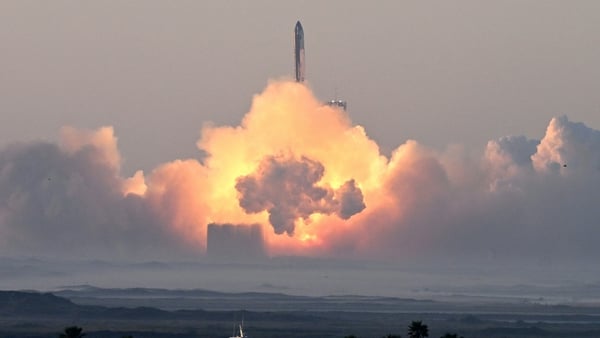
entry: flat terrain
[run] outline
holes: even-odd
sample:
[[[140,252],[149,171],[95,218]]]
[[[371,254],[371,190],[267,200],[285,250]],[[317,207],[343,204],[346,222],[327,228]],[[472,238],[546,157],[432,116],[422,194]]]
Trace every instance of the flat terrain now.
[[[0,337],[57,337],[64,327],[74,325],[83,327],[87,337],[121,337],[128,334],[137,337],[230,337],[234,324],[244,319],[246,332],[252,337],[344,337],[350,335],[361,337],[381,337],[388,334],[406,335],[406,328],[412,320],[421,320],[430,327],[430,337],[438,337],[447,332],[455,332],[467,338],[490,337],[600,337],[600,308],[593,306],[575,306],[542,304],[514,299],[476,298],[459,297],[451,301],[439,301],[408,299],[390,297],[334,296],[321,297],[293,296],[280,293],[226,293],[202,290],[136,289],[106,289],[87,286],[78,286],[49,293],[0,291]]]

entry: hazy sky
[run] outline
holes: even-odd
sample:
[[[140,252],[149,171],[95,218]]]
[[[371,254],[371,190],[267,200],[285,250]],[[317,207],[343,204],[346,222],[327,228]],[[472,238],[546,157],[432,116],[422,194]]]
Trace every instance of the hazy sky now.
[[[260,224],[264,246],[269,254],[350,257],[415,257],[420,255],[554,259],[598,261],[600,231],[600,98],[600,2],[576,1],[351,2],[101,1],[2,1],[0,11],[0,255],[20,254],[44,256],[169,258],[203,255],[207,246],[207,224],[231,224],[234,237],[239,225]],[[302,20],[305,33],[308,87],[289,81],[293,73],[293,31],[296,20]],[[348,101],[348,117],[321,103],[336,96]]]
[[[56,140],[61,125],[94,128],[104,125],[114,125],[127,175],[138,169],[150,169],[167,160],[198,155],[195,145],[203,122],[237,125],[249,108],[252,96],[262,91],[268,81],[293,75],[293,30],[296,20],[301,20],[305,30],[308,83],[323,101],[337,96],[348,101],[350,117],[388,152],[409,138],[440,149],[453,142],[481,150],[487,141],[505,135],[525,135],[539,139],[551,117],[563,114],[596,128],[600,127],[600,66],[600,4],[596,1],[452,1],[376,1],[175,1],[0,1],[0,42],[2,49],[0,67],[0,145],[31,139]]]

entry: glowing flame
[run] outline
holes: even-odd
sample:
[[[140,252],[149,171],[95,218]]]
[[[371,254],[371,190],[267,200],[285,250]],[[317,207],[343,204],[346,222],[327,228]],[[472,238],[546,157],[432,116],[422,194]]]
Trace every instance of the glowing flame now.
[[[115,249],[128,248],[118,240],[135,238],[143,246],[159,242],[199,252],[207,248],[207,224],[230,225],[220,235],[252,234],[256,250],[263,253],[263,245],[270,254],[296,255],[348,254],[393,255],[424,252],[447,245],[457,247],[480,246],[486,251],[485,244],[509,243],[509,252],[514,252],[514,234],[535,224],[548,225],[553,231],[533,231],[522,236],[523,251],[528,250],[534,234],[556,234],[545,242],[553,246],[559,244],[552,238],[568,238],[578,243],[594,237],[587,234],[597,217],[598,184],[600,177],[600,132],[562,117],[552,119],[543,139],[538,141],[520,137],[502,138],[488,143],[483,158],[473,161],[458,149],[450,149],[440,153],[409,140],[393,151],[389,159],[381,155],[377,144],[368,138],[362,126],[353,125],[344,111],[322,104],[303,83],[271,82],[263,92],[255,96],[251,108],[238,127],[205,125],[197,145],[207,155],[202,161],[187,159],[164,163],[147,174],[139,171],[129,178],[121,178],[119,171],[121,160],[112,126],[94,130],[62,129],[60,144],[36,143],[8,147],[0,153],[0,246],[35,251],[44,240],[57,247],[68,246],[72,241],[53,229],[66,226],[69,232],[79,234],[82,247],[87,248],[99,238],[101,243],[114,243]],[[586,231],[572,232],[562,224],[565,217]],[[38,236],[38,242],[19,240],[33,234]],[[595,249],[597,244],[591,240],[584,249]]]
[[[265,211],[250,213],[240,207],[240,192],[235,189],[240,178],[254,173],[265,159],[274,156],[284,156],[309,159],[323,166],[322,175],[313,188],[336,191],[351,179],[357,191],[361,191],[366,205],[376,207],[381,181],[386,169],[387,159],[379,153],[378,145],[367,137],[362,127],[352,125],[347,115],[339,109],[323,105],[304,84],[292,82],[271,82],[263,93],[254,97],[251,109],[238,127],[226,127],[205,126],[197,146],[208,154],[202,164],[192,160],[178,161],[161,166],[149,175],[147,197],[154,201],[160,196],[171,195],[179,201],[163,211],[163,215],[176,227],[195,234],[195,241],[205,246],[206,224],[210,222],[246,224],[259,223],[263,225],[267,243],[272,250],[285,246],[285,251],[323,245],[323,233],[333,237],[334,227],[340,223],[352,224],[352,218],[344,221],[332,216],[322,216],[323,210],[308,211],[305,219],[294,219],[294,223],[301,224],[292,236],[276,234],[269,223],[269,213]],[[131,192],[141,192],[146,190],[127,188]],[[159,203],[166,203],[162,198],[155,206],[160,209]],[[325,209],[330,206],[320,204],[319,208]],[[340,203],[332,197],[331,203]],[[136,178],[137,186],[143,185]],[[316,200],[315,204],[326,202]]]

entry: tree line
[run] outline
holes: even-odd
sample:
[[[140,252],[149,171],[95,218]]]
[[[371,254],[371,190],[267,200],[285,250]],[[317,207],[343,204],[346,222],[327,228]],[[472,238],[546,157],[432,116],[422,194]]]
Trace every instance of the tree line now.
[[[407,330],[407,338],[424,338],[429,337],[429,331],[428,326],[421,321],[412,321]],[[73,326],[64,328],[64,333],[61,333],[57,338],[82,338],[86,335],[81,327]],[[465,338],[455,333],[451,333],[447,332],[439,338]],[[402,335],[391,334],[386,335],[381,338],[402,338]],[[350,335],[343,338],[358,338],[354,335]],[[131,336],[124,336],[120,338],[134,338]]]
[[[408,326],[407,331],[407,338],[424,338],[429,337],[429,331],[428,326],[421,321],[412,321],[410,325]],[[459,334],[448,332],[443,335],[439,338],[465,338],[462,336],[457,335]],[[402,336],[398,334],[389,334],[381,338],[402,338]],[[357,338],[357,336],[351,335],[344,338]]]

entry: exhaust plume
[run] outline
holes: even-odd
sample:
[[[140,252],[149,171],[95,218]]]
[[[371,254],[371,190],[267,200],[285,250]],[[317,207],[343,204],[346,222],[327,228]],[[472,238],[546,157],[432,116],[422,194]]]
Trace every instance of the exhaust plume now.
[[[555,257],[599,258],[600,248],[594,240],[600,236],[600,207],[600,132],[581,123],[573,123],[565,116],[553,118],[540,140],[513,135],[490,141],[478,158],[456,146],[443,150],[430,149],[413,140],[404,141],[387,159],[361,126],[352,124],[345,112],[322,104],[305,84],[283,81],[270,83],[262,93],[254,97],[251,108],[239,126],[204,126],[197,147],[206,155],[202,160],[182,159],[164,163],[148,173],[138,172],[130,178],[120,174],[121,155],[111,126],[92,131],[64,127],[59,145],[39,142],[10,145],[0,149],[0,254],[105,255],[176,256],[205,253],[207,244],[207,224],[239,224],[212,230],[235,239],[246,233],[238,227],[253,226],[267,255],[345,255],[398,257],[464,255],[548,258]]]

